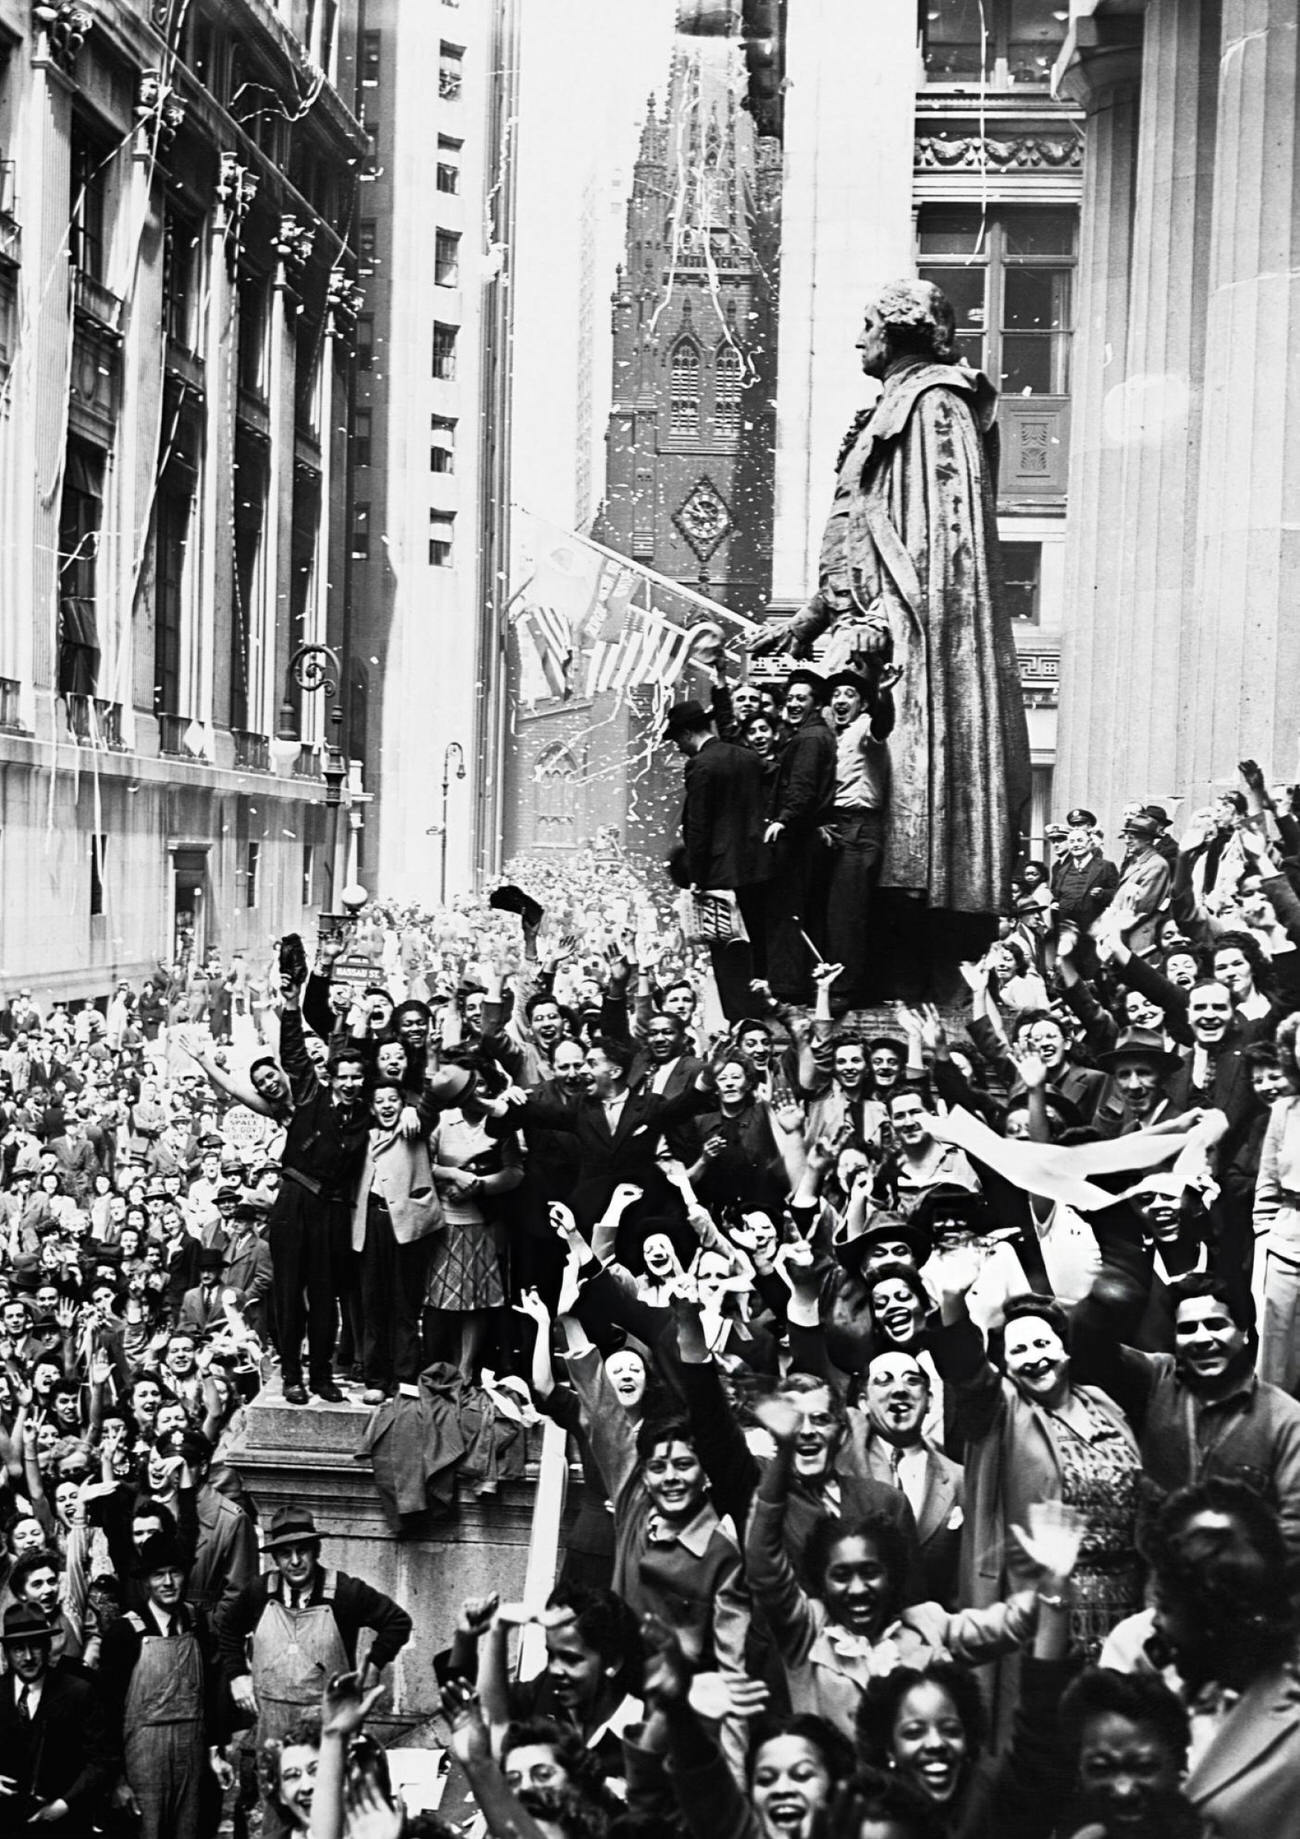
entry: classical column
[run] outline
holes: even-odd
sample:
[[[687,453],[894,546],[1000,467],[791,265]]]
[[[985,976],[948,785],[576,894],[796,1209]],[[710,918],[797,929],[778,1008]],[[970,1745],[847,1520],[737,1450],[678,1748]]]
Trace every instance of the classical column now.
[[[1220,28],[1221,0],[1149,0],[1145,15],[1126,356],[1123,382],[1108,391],[1103,411],[1110,466],[1119,470],[1119,496],[1095,532],[1109,559],[1105,600],[1095,617],[1108,620],[1112,641],[1091,682],[1091,774],[1085,796],[1112,826],[1126,800],[1166,801],[1178,795],[1179,678],[1183,636],[1188,627],[1194,578],[1201,400],[1214,164],[1216,69]]]
[[[914,10],[896,0],[805,0],[789,9],[785,117],[772,603],[784,612],[801,605],[816,586],[818,547],[834,484],[834,463],[844,431],[871,394],[854,347],[866,300],[873,287],[916,270],[911,205],[917,60]]]
[[[1297,11],[1294,0],[1224,0],[1219,66],[1216,158],[1201,455],[1201,511],[1193,628],[1189,640],[1181,762],[1186,789],[1200,803],[1216,779],[1232,778],[1238,759],[1248,753],[1278,777],[1295,778],[1300,707],[1300,407],[1294,375],[1294,348],[1300,321],[1300,182],[1297,175]]]
[[[1078,53],[1061,87],[1086,110],[1086,145],[1071,390],[1071,436],[1058,749],[1051,809],[1056,819],[1074,804],[1097,798],[1096,784],[1104,772],[1113,730],[1102,704],[1112,689],[1119,654],[1121,617],[1114,591],[1114,533],[1120,486],[1117,445],[1107,408],[1125,381],[1135,174],[1138,141],[1140,53],[1136,39],[1114,46],[1094,45]]]

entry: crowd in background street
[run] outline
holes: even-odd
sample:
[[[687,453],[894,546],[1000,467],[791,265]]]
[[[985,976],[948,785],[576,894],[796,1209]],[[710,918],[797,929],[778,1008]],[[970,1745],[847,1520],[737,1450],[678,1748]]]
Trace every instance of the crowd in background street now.
[[[221,1824],[365,1839],[453,1829],[396,1801],[381,1746],[363,1729],[413,1628],[406,1606],[330,1564],[330,1538],[298,1504],[262,1508],[238,1465],[250,1405],[365,1407],[364,1440],[394,1536],[420,1539],[461,1488],[488,1498],[535,1457],[541,1419],[563,1426],[575,1468],[554,1591],[542,1601],[436,1603],[444,1738],[488,1832],[508,1839],[940,1839],[1291,1839],[1300,1755],[1300,892],[1300,821],[1254,766],[1175,840],[1164,809],[1130,806],[1113,846],[1082,807],[1052,831],[1053,861],[1022,863],[1013,900],[981,957],[935,966],[962,998],[937,1004],[877,966],[895,948],[871,904],[870,824],[833,793],[801,861],[798,905],[765,874],[718,872],[730,805],[701,805],[696,765],[718,747],[744,755],[779,857],[789,753],[876,745],[877,686],[823,680],[793,672],[783,702],[747,686],[669,722],[689,761],[678,886],[634,868],[611,838],[575,858],[516,862],[498,888],[433,913],[376,903],[315,947],[286,939],[260,963],[214,956],[80,1008],[33,984],[0,1012],[0,1648],[0,1807],[62,1834],[210,1835]],[[546,1649],[541,1673],[517,1678],[513,1642],[531,1624]],[[724,924],[706,914],[718,892],[738,896]]]

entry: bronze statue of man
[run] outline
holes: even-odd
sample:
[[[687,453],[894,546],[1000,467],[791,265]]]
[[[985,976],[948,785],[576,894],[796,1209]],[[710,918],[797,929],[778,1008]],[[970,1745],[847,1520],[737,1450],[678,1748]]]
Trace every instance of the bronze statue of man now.
[[[889,657],[902,674],[894,689],[897,718],[890,744],[892,778],[881,886],[924,898],[933,917],[928,932],[934,953],[970,955],[991,937],[988,918],[1004,910],[1030,787],[1028,740],[1012,631],[1001,597],[994,492],[997,458],[994,387],[956,355],[953,312],[944,295],[928,281],[891,282],[868,303],[859,344],[864,371],[883,385],[875,407],[857,418],[841,451],[834,497],[821,548],[818,590],[803,610],[753,643],[755,653],[788,650],[806,656],[814,639],[828,632],[822,670],[858,669],[875,676]]]

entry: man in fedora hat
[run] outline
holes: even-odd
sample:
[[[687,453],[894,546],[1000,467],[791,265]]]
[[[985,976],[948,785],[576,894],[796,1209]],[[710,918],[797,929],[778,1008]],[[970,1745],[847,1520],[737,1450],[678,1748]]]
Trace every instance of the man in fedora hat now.
[[[870,971],[875,954],[869,931],[870,909],[883,858],[884,830],[889,790],[889,755],[886,743],[894,724],[894,707],[887,681],[873,684],[862,672],[845,669],[827,679],[831,725],[837,743],[833,806],[825,828],[831,853],[826,901],[826,951],[829,959],[844,966],[831,1002],[841,1013],[873,999]]]
[[[1173,1114],[1167,1087],[1182,1065],[1179,1055],[1166,1049],[1164,1038],[1153,1030],[1136,1028],[1121,1033],[1113,1049],[1098,1056],[1099,1067],[1109,1075],[1119,1106],[1103,1105],[1096,1114],[1096,1127],[1104,1138],[1133,1134]]]
[[[224,1302],[225,1285],[221,1282],[226,1260],[222,1250],[214,1245],[201,1247],[198,1254],[198,1284],[184,1291],[178,1314],[178,1329],[190,1331],[202,1340],[223,1330],[227,1321]]]
[[[701,890],[729,890],[734,892],[750,940],[710,943],[710,956],[722,1006],[729,1022],[753,1013],[750,980],[766,976],[765,939],[765,887],[772,871],[771,854],[763,840],[766,788],[764,765],[757,753],[718,737],[714,714],[696,701],[683,701],[669,709],[664,734],[685,758],[684,801],[681,821],[683,868],[688,885]]]
[[[811,988],[812,958],[807,939],[820,951],[824,933],[824,913],[813,906],[818,886],[819,853],[826,849],[821,833],[833,807],[836,765],[836,740],[822,714],[827,697],[825,681],[815,670],[793,670],[786,681],[784,716],[790,733],[778,762],[764,838],[774,851],[773,875],[768,892],[768,983],[777,1002],[807,1002]]]
[[[96,1691],[84,1677],[52,1665],[54,1630],[37,1607],[18,1601],[5,1608],[0,1640],[5,1656],[5,1673],[0,1679],[0,1778],[6,1785],[0,1792],[0,1825],[13,1832],[49,1829],[69,1839],[88,1839],[99,1827],[113,1778],[113,1756],[108,1730]]]
[[[1122,829],[1127,851],[1112,903],[1094,925],[1094,938],[1118,937],[1136,956],[1149,957],[1154,953],[1160,912],[1167,904],[1171,883],[1169,864],[1154,846],[1159,829],[1155,821],[1139,808],[1126,815]]]
[[[233,1778],[223,1750],[229,1736],[226,1693],[216,1640],[205,1613],[185,1600],[189,1560],[179,1537],[164,1531],[150,1535],[139,1548],[136,1571],[144,1587],[143,1604],[112,1622],[103,1634],[99,1678],[111,1726],[119,1743],[125,1769],[117,1804],[137,1814],[139,1839],[178,1839],[181,1834],[209,1839],[219,1824],[222,1795]]]
[[[262,1546],[273,1568],[248,1585],[232,1603],[223,1604],[216,1619],[222,1658],[236,1708],[257,1718],[258,1743],[277,1739],[306,1712],[318,1708],[324,1683],[334,1675],[355,1669],[358,1639],[363,1628],[373,1629],[374,1637],[363,1672],[362,1690],[368,1690],[411,1637],[412,1619],[396,1602],[364,1582],[321,1564],[321,1537],[308,1510],[286,1505],[273,1512]]]

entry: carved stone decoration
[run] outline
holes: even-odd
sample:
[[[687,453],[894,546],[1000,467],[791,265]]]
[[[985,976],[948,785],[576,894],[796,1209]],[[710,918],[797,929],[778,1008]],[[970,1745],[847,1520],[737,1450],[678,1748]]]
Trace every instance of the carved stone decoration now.
[[[33,0],[32,12],[33,22],[38,35],[38,51],[43,48],[51,61],[66,73],[71,74],[93,21],[92,13],[69,0]]]
[[[288,274],[298,274],[310,258],[316,239],[316,229],[291,214],[281,215],[274,241],[275,249]]]
[[[1083,163],[1083,144],[1080,136],[1024,135],[1003,139],[975,136],[936,135],[917,135],[914,146],[914,169],[957,171],[1079,170]]]
[[[671,519],[702,564],[707,562],[735,526],[728,506],[708,476],[702,475]]]
[[[327,277],[326,298],[327,325],[330,335],[350,343],[354,335],[358,316],[364,303],[364,292],[344,270],[334,268]]]
[[[163,80],[161,70],[148,69],[139,73],[134,111],[136,122],[136,153],[141,156],[170,153],[177,132],[185,118],[187,105]]]
[[[222,152],[216,194],[219,227],[240,231],[257,193],[259,182],[258,176],[239,162],[237,155],[232,152]]]

